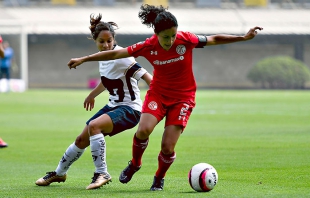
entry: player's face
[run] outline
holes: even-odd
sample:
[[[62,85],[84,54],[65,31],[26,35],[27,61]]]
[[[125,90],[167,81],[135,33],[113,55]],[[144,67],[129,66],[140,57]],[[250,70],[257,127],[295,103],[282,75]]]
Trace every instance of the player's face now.
[[[158,33],[157,36],[160,44],[162,48],[168,51],[171,47],[175,41],[177,32],[177,27],[172,27],[172,28],[164,30]]]
[[[104,30],[100,32],[95,42],[97,47],[99,51],[104,51],[111,50],[113,49],[114,41],[115,41],[110,31],[106,30]]]

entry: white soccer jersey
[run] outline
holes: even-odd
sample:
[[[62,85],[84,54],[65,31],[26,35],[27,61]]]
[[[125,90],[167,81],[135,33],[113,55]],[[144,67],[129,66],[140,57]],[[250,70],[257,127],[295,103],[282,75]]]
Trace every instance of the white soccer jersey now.
[[[133,57],[124,58],[120,59],[105,61],[99,61],[99,70],[101,77],[101,81],[106,89],[109,91],[109,101],[108,105],[111,107],[122,105],[130,106],[132,108],[140,112],[142,108],[142,102],[140,98],[140,90],[138,87],[138,82],[140,79],[147,71],[138,64]],[[123,48],[117,45],[114,48],[114,50]]]

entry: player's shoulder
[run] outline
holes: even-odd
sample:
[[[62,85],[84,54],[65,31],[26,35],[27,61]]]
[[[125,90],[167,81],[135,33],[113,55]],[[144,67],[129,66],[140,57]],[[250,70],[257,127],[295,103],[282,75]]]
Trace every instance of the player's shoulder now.
[[[194,39],[198,39],[197,38],[196,34],[186,31],[178,31],[177,34],[177,39],[183,40],[186,41],[190,41]]]
[[[135,44],[145,47],[148,47],[154,45],[155,41],[154,36],[153,36],[149,38],[147,38],[143,41],[141,41]]]
[[[151,38],[147,38],[143,41],[138,42],[132,45],[127,48],[129,51],[133,51],[138,52],[138,51],[142,52],[146,50],[150,50],[150,48],[154,48],[155,44],[154,46],[155,43],[152,38],[153,38],[152,36]]]

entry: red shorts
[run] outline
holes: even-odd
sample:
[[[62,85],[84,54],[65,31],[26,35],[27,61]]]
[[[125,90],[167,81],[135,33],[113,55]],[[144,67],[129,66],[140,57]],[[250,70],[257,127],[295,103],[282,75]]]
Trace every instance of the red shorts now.
[[[186,99],[180,99],[172,98],[158,94],[151,90],[148,90],[147,94],[146,94],[142,109],[142,113],[147,113],[151,114],[157,118],[158,122],[160,122],[166,115],[165,127],[171,125],[179,125],[183,127],[183,129],[186,127],[187,123],[192,111],[195,106],[196,102],[195,104],[194,98]]]

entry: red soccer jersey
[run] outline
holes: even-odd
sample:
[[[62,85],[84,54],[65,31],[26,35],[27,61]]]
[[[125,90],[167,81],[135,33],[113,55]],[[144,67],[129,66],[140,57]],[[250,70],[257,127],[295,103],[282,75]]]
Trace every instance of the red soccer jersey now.
[[[192,66],[193,48],[197,47],[198,41],[198,37],[194,34],[189,32],[185,32],[179,31],[176,36],[176,40],[172,46],[168,51],[164,50],[160,45],[156,34],[149,38],[148,38],[143,42],[137,43],[131,46],[127,47],[128,53],[132,56],[136,57],[141,56],[145,57],[152,65],[154,67],[153,78],[150,89],[155,91],[163,95],[170,97],[182,99],[189,98],[194,98],[196,90],[196,84]]]

